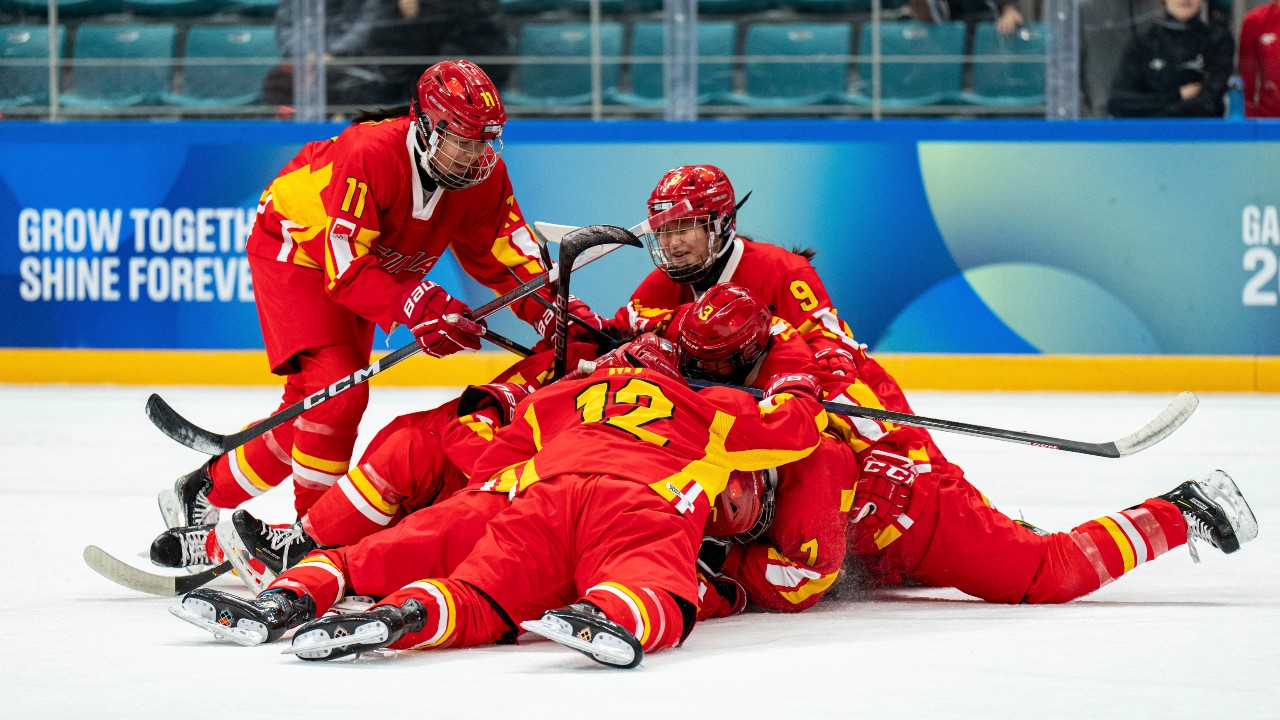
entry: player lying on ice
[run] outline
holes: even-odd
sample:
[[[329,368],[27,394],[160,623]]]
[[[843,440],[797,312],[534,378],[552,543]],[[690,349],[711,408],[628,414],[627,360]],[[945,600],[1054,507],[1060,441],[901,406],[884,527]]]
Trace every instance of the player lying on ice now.
[[[829,428],[840,431],[856,454],[852,464],[833,442],[795,464],[779,468],[772,524],[758,537],[738,538],[739,544],[704,543],[701,565],[724,602],[704,599],[702,618],[742,606],[741,592],[759,607],[782,611],[800,611],[814,604],[836,579],[847,552],[880,585],[896,584],[907,578],[927,586],[953,587],[981,599],[1006,603],[1061,603],[1086,595],[1146,562],[1192,540],[1201,540],[1229,554],[1257,536],[1257,520],[1233,481],[1220,469],[1127,509],[1088,521],[1068,532],[1042,533],[1002,514],[946,459],[922,468],[926,445],[920,429],[885,425],[832,414]],[[803,369],[774,317],[772,335],[767,307],[754,294],[731,285],[716,285],[676,321],[682,369],[688,377],[752,385],[759,370]],[[832,375],[817,372],[828,395],[853,392]]]
[[[672,346],[648,335],[603,358],[591,376],[559,382],[527,397],[476,463],[475,477],[488,480],[349,547],[316,551],[277,578],[255,601],[212,590],[195,590],[173,611],[181,618],[246,645],[269,641],[296,627],[292,650],[307,660],[332,659],[382,647],[397,649],[475,646],[513,638],[519,626],[537,632],[606,664],[633,668],[644,654],[681,643],[693,627],[698,599],[695,561],[709,509],[735,469],[759,470],[800,459],[815,449],[828,418],[814,400],[820,389],[813,377],[799,374],[776,377],[763,403],[731,388],[692,392],[679,374]],[[385,598],[367,613],[315,618],[348,592]]]
[[[196,525],[167,529],[152,542],[151,560],[161,566],[199,568],[230,560],[240,577],[253,590],[260,593],[273,578],[318,545],[326,548],[347,545],[399,521],[410,513],[451,496],[470,482],[472,467],[493,436],[493,430],[509,422],[516,403],[535,388],[542,386],[552,375],[553,353],[548,351],[519,360],[488,384],[468,388],[463,395],[433,409],[399,416],[377,433],[357,463],[323,494],[292,525],[268,525],[242,509],[214,525]],[[573,343],[568,349],[569,362],[595,358],[599,351],[594,344]]]

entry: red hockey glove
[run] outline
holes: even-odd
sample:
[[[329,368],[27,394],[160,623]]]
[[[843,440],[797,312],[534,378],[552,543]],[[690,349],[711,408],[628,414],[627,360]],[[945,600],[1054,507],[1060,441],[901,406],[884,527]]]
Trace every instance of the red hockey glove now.
[[[819,381],[811,375],[804,373],[782,373],[770,377],[765,386],[764,399],[768,401],[780,394],[789,394],[799,397],[806,397],[816,401],[822,399],[822,390]]]
[[[469,308],[465,304],[449,295],[442,287],[425,279],[422,283],[406,285],[392,312],[394,320],[409,327],[425,353],[434,357],[444,357],[464,349],[478,350],[484,325],[468,319]]]
[[[745,588],[737,581],[721,572],[729,550],[729,544],[721,538],[704,538],[697,560],[697,573],[699,588],[699,605],[698,620],[734,615],[743,611],[747,600]]]
[[[850,377],[857,377],[857,372],[855,360],[853,353],[845,348],[835,347],[829,347],[818,351],[814,355],[820,369],[831,374]]]
[[[851,515],[851,523],[865,522],[864,531],[875,532],[896,520],[904,513],[910,499],[917,473],[911,460],[901,455],[881,450],[872,450],[865,458],[855,490],[854,502]]]
[[[461,393],[457,413],[459,417],[465,416],[487,408],[495,408],[500,414],[501,425],[506,425],[513,420],[516,406],[533,391],[527,386],[510,382],[496,382],[487,384],[469,386]]]

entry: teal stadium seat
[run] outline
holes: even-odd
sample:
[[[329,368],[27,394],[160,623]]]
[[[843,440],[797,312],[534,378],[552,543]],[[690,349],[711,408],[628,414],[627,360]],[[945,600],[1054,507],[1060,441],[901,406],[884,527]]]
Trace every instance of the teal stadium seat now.
[[[847,88],[847,58],[851,49],[851,25],[847,23],[804,23],[772,24],[756,23],[748,26],[744,43],[745,93],[733,96],[733,101],[744,105],[781,108],[839,102],[844,98]],[[763,59],[772,56],[815,56],[802,62],[779,62]],[[831,56],[830,60],[822,60],[821,56]]]
[[[639,22],[633,26],[630,55],[638,60],[631,65],[631,93],[614,93],[613,101],[637,107],[662,107],[664,103],[663,59],[665,27],[661,22]],[[731,62],[716,61],[712,62],[699,62],[697,101],[701,104],[718,104],[731,96],[733,88],[733,66]],[[709,21],[698,23],[697,36],[699,57],[733,57],[736,37],[736,26],[734,22]],[[651,62],[637,62],[646,58]]]
[[[906,108],[949,103],[959,99],[963,75],[963,60],[966,32],[964,22],[932,24],[916,22],[881,23],[881,53],[887,61],[899,56],[955,56],[950,59],[928,62],[906,61],[882,63],[881,73],[881,103],[886,108]],[[872,64],[869,59],[859,62],[859,90],[849,96],[849,102],[869,106],[872,102]],[[860,55],[871,55],[873,44],[873,26],[869,22],[861,28]]]
[[[280,0],[226,0],[225,10],[253,16],[275,16]]]
[[[60,19],[85,17],[102,15],[119,12],[122,6],[121,0],[57,0],[57,11]],[[47,15],[48,7],[48,0],[7,0],[7,5],[20,13],[42,16]]]
[[[518,54],[520,58],[517,89],[503,91],[502,96],[505,104],[516,106],[554,107],[561,105],[578,105],[590,103],[592,99],[591,74],[591,26],[586,23],[526,23],[520,31]],[[616,92],[619,86],[622,27],[618,22],[600,23],[601,83],[602,95],[606,98]],[[578,63],[546,62],[557,59],[582,61]]]
[[[972,92],[963,93],[961,97],[966,102],[978,105],[1007,107],[1027,105],[1042,105],[1045,100],[1045,64],[1046,42],[1043,24],[1032,23],[1018,27],[1010,36],[1002,36],[991,23],[978,25],[975,31],[973,49]],[[984,55],[1008,59],[1039,59],[1041,62],[983,62],[979,59]]]
[[[169,90],[175,48],[176,28],[173,24],[139,24],[105,25],[85,23],[81,25],[75,35],[72,55],[74,60],[121,60],[122,64],[73,64],[69,92],[60,97],[61,103],[69,109],[110,109],[155,103]]]
[[[872,9],[872,0],[787,0],[786,4],[797,12],[822,14],[841,13],[870,13]],[[882,0],[881,7],[885,10],[891,10],[899,8],[906,4],[908,0]]]
[[[124,10],[141,15],[154,16],[191,16],[212,15],[222,10],[226,5],[226,0],[123,0]]]
[[[47,25],[0,25],[0,110],[47,103],[49,96],[49,35]],[[64,55],[66,31],[64,26],[59,26],[57,34],[58,57]]]
[[[183,59],[183,93],[163,93],[162,98],[166,104],[195,108],[222,108],[242,106],[260,102],[263,80],[269,69],[279,63],[280,53],[276,43],[274,27],[269,25],[216,25],[212,26],[194,26],[188,31]]]
[[[634,13],[653,12],[662,8],[662,0],[599,0],[602,14],[614,15],[626,13]],[[575,13],[586,14],[590,12],[590,0],[557,0],[551,0],[552,4],[556,4]]]
[[[697,4],[699,15],[746,15],[763,12],[773,9],[782,3],[774,0],[699,0]]]

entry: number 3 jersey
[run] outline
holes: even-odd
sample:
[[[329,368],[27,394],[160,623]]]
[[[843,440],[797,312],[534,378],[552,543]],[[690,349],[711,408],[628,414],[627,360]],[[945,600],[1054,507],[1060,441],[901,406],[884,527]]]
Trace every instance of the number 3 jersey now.
[[[473,187],[453,192],[436,187],[419,167],[407,116],[349,126],[338,137],[306,144],[264,191],[247,249],[250,254],[284,263],[300,271],[322,274],[324,292],[332,299],[388,330],[391,320],[390,305],[402,284],[425,276],[448,247],[468,274],[496,292],[504,292],[542,272],[538,249],[517,205],[505,164],[499,159],[491,177]],[[530,300],[512,308],[526,320],[539,318],[542,310]]]
[[[647,369],[610,368],[583,379],[556,383],[527,397],[517,408],[515,420],[499,432],[473,468],[472,480],[487,478],[477,489],[517,495],[532,484],[562,475],[607,475],[646,484],[700,526],[717,494],[723,490],[731,470],[761,470],[801,459],[815,450],[828,419],[823,409],[811,399],[783,394],[761,404],[745,393],[725,388],[710,388],[697,393],[679,381]]]

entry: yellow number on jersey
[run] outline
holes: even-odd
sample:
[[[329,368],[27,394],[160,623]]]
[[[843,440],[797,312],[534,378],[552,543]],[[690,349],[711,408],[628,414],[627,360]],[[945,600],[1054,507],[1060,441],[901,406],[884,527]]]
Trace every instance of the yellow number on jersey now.
[[[801,280],[795,280],[790,285],[790,290],[793,295],[800,303],[801,309],[807,311],[813,310],[817,308],[819,303],[813,291],[805,281]]]
[[[583,390],[575,399],[575,405],[580,410],[583,422],[602,422],[625,431],[642,440],[664,447],[670,440],[641,426],[672,416],[674,407],[671,401],[665,397],[660,387],[652,383],[635,377],[614,393],[609,392],[607,383],[596,383]],[[614,405],[629,405],[634,408],[622,415],[604,418],[607,407]]]
[[[351,212],[356,219],[360,218],[364,209],[367,192],[367,184],[352,177],[347,177],[346,181],[348,188],[341,206],[342,212]],[[354,211],[352,211],[352,202],[358,189],[359,196],[356,202]]]
[[[815,565],[818,553],[818,542],[816,538],[801,545],[800,550],[808,552],[807,566],[812,567]]]

